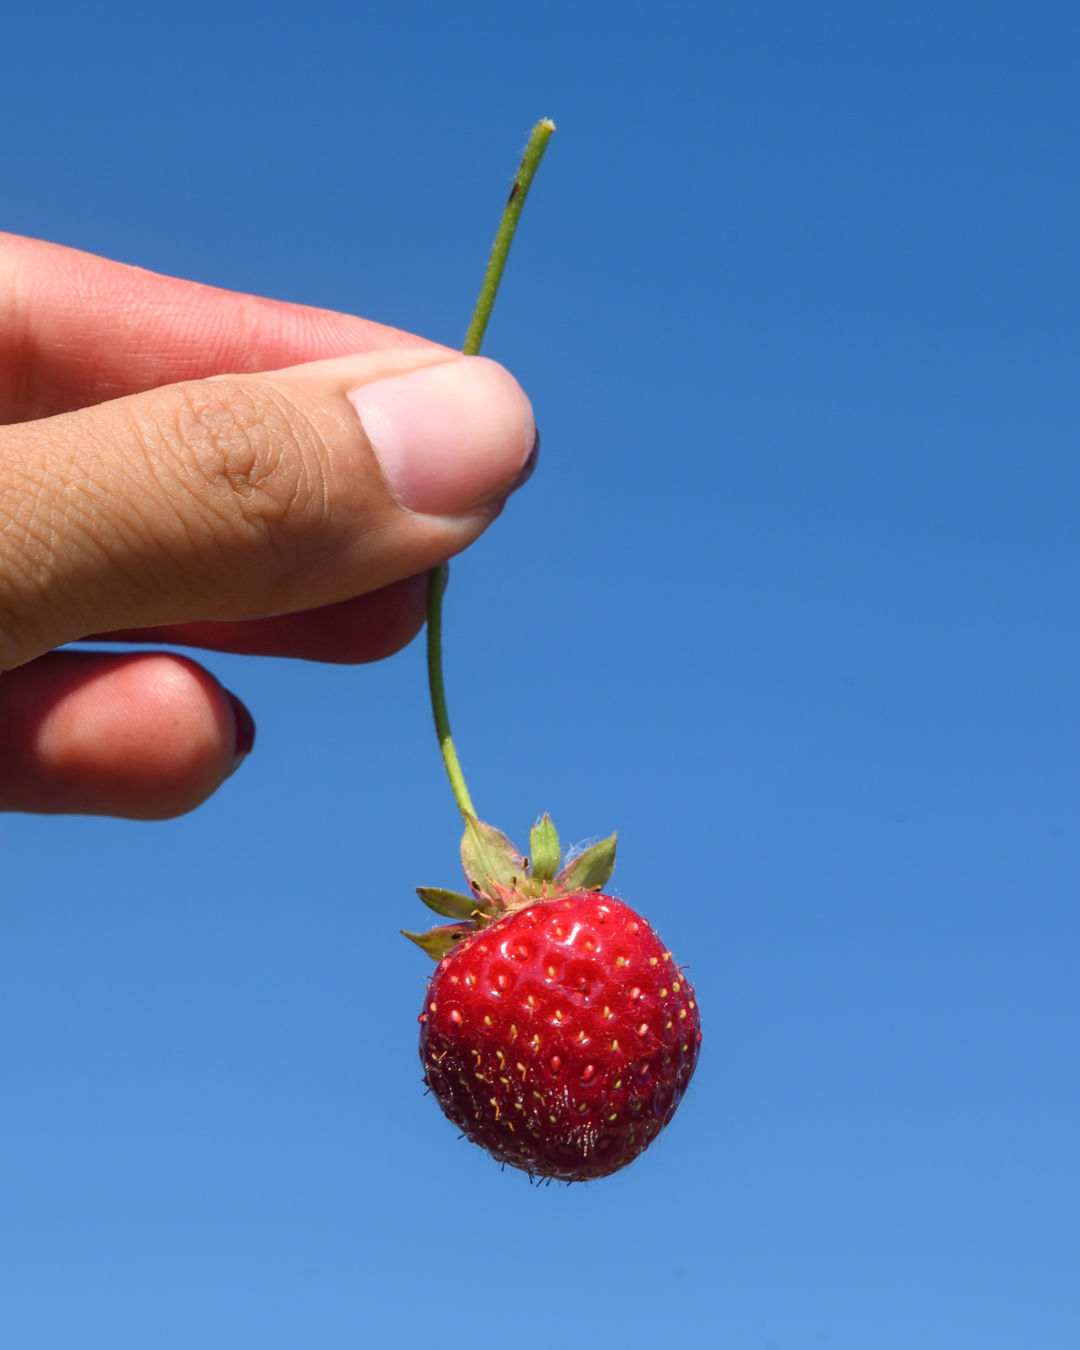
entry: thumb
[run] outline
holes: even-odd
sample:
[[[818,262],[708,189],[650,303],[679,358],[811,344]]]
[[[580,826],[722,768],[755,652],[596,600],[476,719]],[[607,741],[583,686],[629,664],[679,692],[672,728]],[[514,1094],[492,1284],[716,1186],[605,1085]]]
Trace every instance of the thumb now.
[[[489,359],[411,348],[336,358],[265,374],[220,377],[171,385],[59,416],[0,429],[0,669],[17,666],[53,647],[92,633],[205,619],[248,619],[330,605],[426,570],[464,548],[484,529],[531,467],[536,436],[531,406],[514,377]]]

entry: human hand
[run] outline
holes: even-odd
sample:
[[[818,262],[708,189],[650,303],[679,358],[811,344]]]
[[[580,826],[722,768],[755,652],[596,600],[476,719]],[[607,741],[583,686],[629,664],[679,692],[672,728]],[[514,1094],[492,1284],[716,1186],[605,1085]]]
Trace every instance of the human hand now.
[[[531,407],[517,383],[502,368],[362,319],[203,287],[53,245],[0,234],[0,671],[0,809],[162,818],[188,811],[212,793],[252,747],[254,725],[245,707],[195,662],[169,653],[54,651],[88,635],[346,663],[380,659],[407,644],[423,624],[426,571],[472,543],[533,468],[536,439]]]

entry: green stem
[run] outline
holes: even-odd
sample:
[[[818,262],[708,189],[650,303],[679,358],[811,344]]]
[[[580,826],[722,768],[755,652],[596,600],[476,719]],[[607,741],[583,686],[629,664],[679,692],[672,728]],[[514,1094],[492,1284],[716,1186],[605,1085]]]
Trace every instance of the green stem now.
[[[447,708],[442,663],[442,597],[444,589],[445,565],[440,565],[429,572],[427,598],[427,655],[429,688],[436,729],[444,764],[454,798],[463,816],[476,815],[460,764],[451,732]]]
[[[528,192],[551,135],[556,128],[550,120],[544,119],[537,123],[531,134],[513,183],[499,225],[479,295],[463,346],[464,355],[474,355],[479,351],[493,307],[514,236]]]
[[[479,295],[463,348],[464,355],[474,355],[479,351],[492,310],[526,196],[554,128],[552,121],[543,119],[533,128],[501,218]],[[427,654],[429,689],[436,730],[445,767],[455,801],[464,817],[476,816],[452,737],[447,708],[442,663],[442,610],[445,570],[442,564],[429,572],[427,599]]]

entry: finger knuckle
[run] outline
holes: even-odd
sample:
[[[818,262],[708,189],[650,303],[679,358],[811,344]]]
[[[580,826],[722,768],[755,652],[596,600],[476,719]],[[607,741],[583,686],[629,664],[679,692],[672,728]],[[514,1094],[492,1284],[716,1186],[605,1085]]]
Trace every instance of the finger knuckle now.
[[[317,443],[301,415],[268,385],[261,387],[239,380],[218,379],[179,384],[166,391],[152,433],[159,444],[163,441],[173,450],[169,467],[199,504],[203,518],[229,538],[257,536],[255,541],[262,549],[267,542],[286,555],[294,555],[301,548],[303,523],[325,495]]]

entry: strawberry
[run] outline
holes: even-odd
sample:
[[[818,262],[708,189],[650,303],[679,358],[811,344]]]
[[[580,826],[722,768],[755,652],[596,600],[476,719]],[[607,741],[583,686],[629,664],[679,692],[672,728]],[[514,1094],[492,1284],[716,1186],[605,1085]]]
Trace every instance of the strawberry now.
[[[477,819],[451,734],[442,669],[443,568],[429,573],[427,628],[428,680],[435,727],[451,790],[466,824],[461,852],[469,893],[419,887],[418,895],[433,911],[455,921],[422,934],[405,933],[438,962],[420,1016],[420,1050],[426,1082],[449,1119],[499,1161],[542,1179],[587,1180],[609,1175],[633,1161],[669,1122],[694,1072],[701,1036],[694,992],[648,923],[619,900],[601,892],[614,867],[615,837],[599,842],[563,867],[558,837],[547,815],[530,832],[531,864],[501,832]],[[545,118],[534,127],[505,206],[463,352],[478,353],[527,192],[555,125]]]
[[[499,831],[467,815],[462,854],[469,895],[421,887],[417,894],[436,912],[459,921],[421,934],[406,934],[438,961],[420,1016],[420,1051],[426,1082],[450,1121],[497,1160],[537,1177],[573,1181],[604,1177],[633,1162],[671,1119],[693,1073],[702,1036],[693,989],[649,924],[620,900],[601,892],[614,866],[615,837],[600,842],[561,869],[557,833],[547,816],[531,831],[531,865]]]

